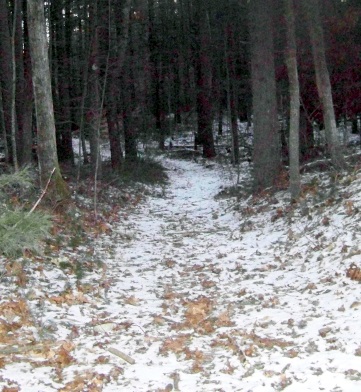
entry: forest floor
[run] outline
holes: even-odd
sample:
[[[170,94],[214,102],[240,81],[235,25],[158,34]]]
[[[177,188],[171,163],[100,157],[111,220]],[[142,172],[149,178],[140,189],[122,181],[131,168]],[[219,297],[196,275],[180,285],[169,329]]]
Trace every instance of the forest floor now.
[[[212,161],[175,159],[165,155],[160,160],[167,170],[169,180],[166,185],[148,188],[133,194],[108,187],[114,198],[109,200],[108,218],[97,224],[97,235],[92,234],[90,242],[77,245],[75,239],[69,238],[69,247],[53,247],[53,255],[10,262],[1,258],[0,283],[0,388],[1,392],[100,391],[173,391],[191,392],[214,391],[308,391],[357,392],[361,390],[361,170],[332,176],[329,172],[303,175],[303,192],[299,203],[292,205],[287,191],[253,196],[233,188],[236,176],[231,169]],[[241,182],[246,188],[249,163],[241,165]],[[84,197],[83,204],[92,202]]]

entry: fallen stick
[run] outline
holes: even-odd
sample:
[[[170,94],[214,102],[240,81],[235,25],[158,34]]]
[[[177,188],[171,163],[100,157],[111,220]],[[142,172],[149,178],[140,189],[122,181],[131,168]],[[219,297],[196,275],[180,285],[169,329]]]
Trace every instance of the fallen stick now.
[[[135,364],[135,360],[126,354],[117,349],[111,347],[107,349],[109,350],[108,351],[113,354],[121,358],[127,362],[131,364]]]

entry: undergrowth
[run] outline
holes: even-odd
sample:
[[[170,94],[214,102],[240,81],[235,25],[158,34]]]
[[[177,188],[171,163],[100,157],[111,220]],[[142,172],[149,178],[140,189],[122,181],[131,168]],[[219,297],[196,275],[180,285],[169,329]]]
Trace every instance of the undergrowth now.
[[[34,252],[39,252],[41,242],[48,234],[52,224],[50,215],[42,211],[31,211],[30,208],[29,198],[34,197],[33,188],[33,183],[30,170],[25,168],[20,171],[12,174],[4,174],[0,176],[0,253],[8,257],[13,257],[21,255],[24,251],[28,250]]]
[[[130,183],[137,182],[148,185],[154,185],[163,184],[167,181],[167,176],[165,170],[161,164],[149,158],[140,158],[134,161],[125,161],[121,169],[117,174],[118,180],[121,182],[129,184]]]

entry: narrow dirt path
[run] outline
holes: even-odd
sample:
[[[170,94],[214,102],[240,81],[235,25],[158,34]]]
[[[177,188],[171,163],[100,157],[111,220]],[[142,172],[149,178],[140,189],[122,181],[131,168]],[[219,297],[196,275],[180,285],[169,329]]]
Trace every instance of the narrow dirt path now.
[[[140,364],[129,370],[134,374],[125,376],[131,386],[134,379],[140,379],[136,390],[155,390],[166,386],[172,379],[172,374],[185,371],[188,379],[186,384],[181,376],[182,390],[197,390],[198,370],[195,368],[205,362],[210,363],[210,346],[204,354],[207,359],[196,360],[197,352],[201,347],[191,347],[192,338],[189,334],[191,329],[199,329],[200,337],[205,334],[203,321],[211,317],[213,308],[217,302],[217,296],[224,291],[223,280],[227,279],[227,271],[223,276],[223,268],[219,268],[219,261],[229,253],[234,255],[237,244],[230,245],[229,241],[232,231],[228,224],[229,217],[222,221],[220,205],[214,198],[225,184],[225,178],[221,178],[212,168],[186,162],[168,160],[167,165],[169,170],[171,182],[164,195],[159,198],[151,198],[129,217],[129,228],[121,228],[132,238],[127,246],[121,245],[117,251],[122,257],[121,262],[112,263],[108,268],[113,277],[115,268],[119,271],[117,282],[113,282],[109,291],[109,297],[128,298],[131,303],[118,309],[124,318],[140,328],[133,327],[138,334],[145,333],[144,340],[150,339],[149,347]],[[186,350],[189,360],[180,365],[180,357]],[[194,376],[189,368],[194,366]],[[189,321],[183,315],[186,311]],[[114,304],[110,304],[110,308],[114,310]]]
[[[124,259],[115,265],[119,270],[118,282],[110,288],[113,297],[128,298],[129,305],[120,304],[119,312],[122,318],[132,322],[134,335],[129,335],[118,347],[130,347],[137,359],[137,364],[126,369],[123,382],[131,389],[149,391],[164,390],[169,383],[174,385],[174,374],[179,375],[180,391],[265,391],[286,389],[291,391],[324,389],[332,391],[356,391],[360,386],[358,370],[348,368],[344,360],[354,355],[353,349],[357,342],[356,336],[350,341],[342,333],[337,335],[346,320],[350,321],[351,331],[358,329],[353,311],[346,311],[344,320],[336,320],[334,311],[343,308],[347,292],[335,289],[328,263],[324,265],[324,269],[306,265],[313,258],[308,239],[300,240],[293,250],[290,230],[297,231],[297,220],[288,227],[281,223],[267,224],[277,205],[263,217],[259,213],[254,221],[237,213],[227,212],[227,202],[214,199],[226,182],[225,173],[199,165],[180,161],[167,161],[171,182],[163,198],[152,198],[131,217],[133,241],[126,247],[121,246],[119,252]],[[338,390],[338,383],[344,386]]]

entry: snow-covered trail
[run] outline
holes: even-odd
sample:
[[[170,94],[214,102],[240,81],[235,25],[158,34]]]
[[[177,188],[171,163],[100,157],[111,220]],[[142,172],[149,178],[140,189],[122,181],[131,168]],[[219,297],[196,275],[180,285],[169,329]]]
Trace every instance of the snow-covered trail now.
[[[118,283],[110,289],[113,297],[134,296],[137,304],[120,305],[119,311],[123,318],[142,327],[145,341],[149,335],[153,343],[146,344],[135,365],[126,369],[125,379],[134,389],[147,391],[165,387],[175,371],[180,377],[179,388],[183,391],[265,391],[286,389],[292,391],[313,391],[318,389],[352,391],[360,390],[360,380],[344,377],[349,368],[349,360],[360,362],[360,357],[349,356],[357,343],[357,337],[352,335],[361,319],[350,312],[349,318],[352,344],[348,347],[350,335],[341,339],[329,336],[341,330],[345,319],[338,323],[333,312],[338,308],[342,308],[345,297],[343,293],[323,287],[318,293],[316,283],[321,278],[315,274],[306,272],[302,247],[290,250],[288,246],[287,228],[276,223],[266,226],[263,221],[258,227],[240,232],[240,220],[248,222],[238,214],[226,213],[227,204],[213,199],[227,181],[223,172],[189,162],[167,161],[171,182],[163,198],[152,198],[131,217],[133,241],[126,247],[121,245],[118,252],[122,255],[122,262],[116,264],[119,271]],[[128,337],[130,346],[135,337]],[[329,276],[326,270],[324,280]]]
[[[174,390],[185,392],[227,391],[264,392],[286,390],[291,392],[310,391],[356,392],[361,390],[361,333],[360,328],[361,294],[355,281],[351,281],[340,275],[340,248],[361,238],[359,234],[350,235],[345,229],[348,217],[338,216],[336,232],[331,225],[320,227],[320,216],[312,213],[305,217],[296,212],[285,219],[279,211],[288,209],[281,197],[266,203],[241,200],[238,213],[230,207],[231,200],[215,198],[223,186],[230,184],[230,172],[215,165],[208,166],[185,161],[167,159],[162,162],[169,170],[170,183],[156,196],[151,196],[128,211],[121,211],[121,221],[114,226],[111,234],[103,236],[93,247],[105,266],[103,271],[86,272],[80,288],[71,278],[45,270],[40,277],[34,271],[33,300],[29,299],[34,314],[38,314],[41,302],[41,325],[47,328],[55,340],[71,342],[71,360],[57,367],[47,362],[31,366],[27,361],[17,361],[0,369],[0,388],[9,380],[18,379],[19,391],[30,392],[73,391],[103,391],[158,392]],[[73,295],[63,303],[59,299],[54,302],[49,291],[68,292],[73,286]],[[127,363],[109,351],[109,347],[117,349],[133,358],[135,363]],[[82,289],[80,297],[75,292]]]
[[[215,301],[223,289],[217,286],[222,270],[218,268],[219,260],[226,256],[226,251],[236,256],[235,247],[240,245],[228,243],[232,232],[227,221],[220,219],[220,203],[214,199],[217,194],[228,181],[212,169],[190,162],[166,160],[166,166],[169,170],[170,184],[160,198],[151,198],[129,216],[129,226],[120,226],[120,231],[125,231],[132,239],[127,245],[121,244],[116,253],[122,256],[120,261],[109,260],[109,270],[112,276],[118,276],[116,284],[112,284],[108,294],[110,298],[118,297],[133,298],[128,305],[121,304],[119,308],[123,320],[127,320],[144,329],[145,341],[149,335],[153,341],[148,352],[130,371],[133,375],[125,376],[133,390],[155,390],[166,386],[171,380],[172,373],[182,371],[187,373],[187,380],[181,375],[180,388],[185,391],[214,390],[215,386],[207,387],[198,385],[199,375],[191,374],[188,369],[192,361],[186,361],[180,366],[178,355],[182,351],[166,353],[167,357],[158,354],[165,339],[179,336],[170,330],[173,324],[184,322],[184,302],[197,299],[202,296]],[[109,311],[114,311],[114,303],[109,302]],[[139,380],[137,384],[132,384],[132,380]],[[135,327],[137,334],[141,331]]]

